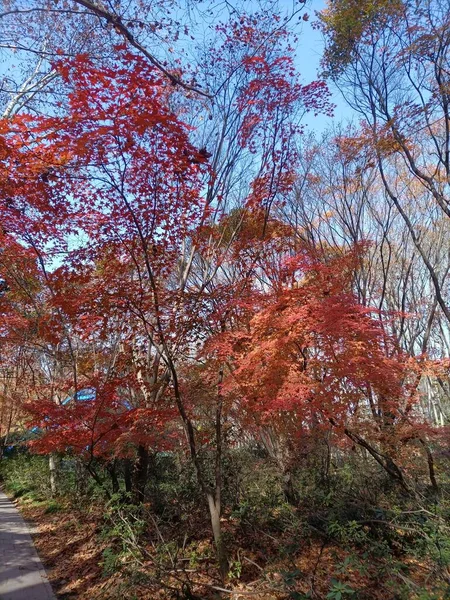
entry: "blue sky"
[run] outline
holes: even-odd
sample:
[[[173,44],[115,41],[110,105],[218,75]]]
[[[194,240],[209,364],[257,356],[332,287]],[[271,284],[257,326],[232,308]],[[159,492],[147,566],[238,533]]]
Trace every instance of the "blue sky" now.
[[[320,69],[320,61],[323,50],[323,42],[321,32],[311,26],[316,19],[315,12],[325,8],[326,0],[309,0],[300,14],[307,12],[309,16],[309,21],[300,20],[300,33],[297,55],[297,66],[302,78],[303,83],[308,83],[318,78],[318,73]],[[336,106],[334,119],[323,115],[315,117],[312,113],[308,115],[303,119],[310,129],[320,134],[332,124],[352,119],[352,111],[345,102],[337,90],[330,85],[330,90],[332,94],[332,101]],[[8,71],[16,65],[16,69],[20,70],[20,53],[13,55],[8,52],[0,55],[0,82]],[[287,11],[291,10],[296,0],[281,0],[281,4],[285,5]],[[18,81],[23,77],[19,76]]]
[[[313,28],[312,23],[316,21],[315,12],[324,9],[326,4],[325,0],[313,0],[308,2],[305,11],[310,16],[309,21],[305,22],[302,21],[302,26],[297,55],[297,66],[304,83],[308,83],[318,78],[318,73],[320,70],[320,61],[323,50],[323,42],[321,32]],[[315,131],[319,134],[332,125],[333,122],[340,122],[353,119],[354,113],[341,96],[338,90],[329,83],[332,96],[332,102],[336,105],[334,118],[327,117],[323,115],[316,116],[308,115],[304,120],[310,129]],[[293,0],[284,0],[287,4],[291,5]]]

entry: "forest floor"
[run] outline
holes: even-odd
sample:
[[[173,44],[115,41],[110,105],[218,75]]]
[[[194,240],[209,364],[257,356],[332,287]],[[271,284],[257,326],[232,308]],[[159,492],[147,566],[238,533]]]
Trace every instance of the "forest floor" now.
[[[232,593],[220,594],[212,545],[206,528],[200,528],[197,539],[189,544],[190,557],[181,576],[194,583],[185,594],[178,595],[173,590],[182,587],[175,568],[173,576],[160,576],[165,583],[159,589],[142,575],[147,571],[154,573],[154,564],[145,558],[133,562],[132,557],[117,559],[110,549],[112,544],[111,538],[104,535],[104,508],[92,504],[89,510],[79,510],[69,505],[18,499],[17,504],[24,518],[33,525],[35,546],[43,562],[55,593],[60,600],[159,600],[172,598],[202,600],[226,597],[235,600],[254,598],[258,600],[294,600],[311,597],[320,598],[351,598],[381,600],[400,598],[392,588],[392,594],[384,585],[380,585],[380,565],[366,565],[363,570],[355,563],[351,553],[328,541],[308,539],[302,548],[295,548],[295,554],[281,558],[274,548],[281,541],[259,531],[259,539],[241,539],[233,532],[236,546],[232,555],[238,558],[231,563],[231,577],[226,587]],[[404,585],[406,579],[411,582],[411,598],[419,597],[413,593],[414,587],[424,585],[424,564],[413,558],[402,557],[408,569],[408,579],[399,571],[398,583]],[[342,595],[330,595],[336,585],[342,587]],[[306,595],[311,588],[315,591],[313,596]],[[233,526],[229,520],[225,525],[225,529]]]
[[[78,598],[83,599],[100,597],[98,593],[106,582],[102,578],[102,569],[99,564],[104,548],[99,542],[96,534],[97,530],[98,515],[92,514],[76,514],[74,510],[64,509],[55,512],[49,511],[47,504],[18,499],[17,505],[26,521],[32,525],[34,543],[40,557],[46,569],[49,580],[58,598]]]

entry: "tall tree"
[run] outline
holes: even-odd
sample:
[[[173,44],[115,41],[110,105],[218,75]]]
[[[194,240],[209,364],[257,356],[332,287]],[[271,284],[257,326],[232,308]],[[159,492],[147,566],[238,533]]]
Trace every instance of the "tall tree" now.
[[[420,227],[410,213],[410,206],[417,206],[419,196],[429,207],[431,202],[444,220],[450,216],[448,205],[448,188],[450,147],[448,101],[449,4],[432,0],[421,3],[407,1],[374,3],[368,2],[356,3],[343,0],[335,3],[322,13],[321,18],[327,44],[324,65],[329,75],[337,84],[350,104],[363,118],[361,142],[370,145],[387,194],[404,221],[415,246],[430,275],[436,300],[445,318],[450,321],[450,311],[445,293],[448,271],[440,269],[424,244]]]

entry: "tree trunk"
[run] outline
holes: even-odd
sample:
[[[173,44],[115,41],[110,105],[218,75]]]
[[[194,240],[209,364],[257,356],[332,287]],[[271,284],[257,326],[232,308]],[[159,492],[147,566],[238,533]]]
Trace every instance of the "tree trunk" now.
[[[57,463],[54,454],[50,454],[49,457],[50,484],[51,494],[54,497],[57,493]]]
[[[215,486],[212,488],[208,486],[204,476],[197,452],[195,431],[191,420],[184,406],[182,397],[180,393],[177,374],[174,363],[170,360],[170,368],[173,379],[175,394],[175,398],[179,412],[184,424],[192,461],[196,472],[198,482],[207,499],[210,515],[220,572],[223,581],[227,579],[229,564],[221,530],[220,516],[221,510],[222,472],[222,431],[221,427],[222,411],[221,383],[223,376],[223,371],[219,371],[218,392],[218,401],[216,409],[216,419],[215,423],[216,437],[215,480]]]
[[[439,494],[439,487],[436,478],[433,455],[431,451],[428,446],[423,439],[419,438],[419,441],[422,445],[425,451],[427,458],[427,462],[429,474],[430,483],[433,490],[435,494]]]
[[[142,504],[145,498],[145,489],[147,481],[149,458],[148,450],[144,445],[139,445],[137,451],[137,458],[134,466],[133,479],[133,503],[137,505]]]
[[[87,478],[82,458],[77,456],[75,459],[75,471],[76,493],[78,498],[82,498],[86,494],[87,488]]]
[[[298,496],[296,492],[293,484],[292,475],[290,470],[284,470],[283,475],[283,490],[285,498],[288,503],[293,506],[298,506]]]
[[[360,446],[368,451],[369,453],[388,474],[408,493],[412,493],[404,478],[402,471],[390,456],[380,452],[359,435],[345,428],[344,432],[347,437]]]
[[[110,476],[111,478],[113,495],[118,493],[120,488],[116,470],[116,462],[115,460],[113,461],[107,465],[107,469]]]
[[[287,443],[280,439],[280,436],[275,433],[270,427],[265,427],[260,429],[260,438],[263,445],[269,455],[276,463],[280,475],[282,479],[282,487],[285,498],[288,503],[294,506],[298,506],[298,496],[294,488],[291,470],[288,459],[287,447]]]
[[[128,494],[131,494],[132,490],[132,467],[130,459],[129,460],[128,458],[124,460],[124,473],[125,489]]]
[[[224,543],[222,535],[220,519],[220,501],[218,504],[211,493],[207,493],[207,498],[211,522],[219,566],[222,580],[225,580],[228,574],[229,567],[226,549]]]

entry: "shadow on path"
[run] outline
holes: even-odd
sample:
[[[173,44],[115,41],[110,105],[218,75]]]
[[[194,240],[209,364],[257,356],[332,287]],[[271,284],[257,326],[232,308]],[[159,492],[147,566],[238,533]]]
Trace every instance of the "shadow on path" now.
[[[0,600],[56,600],[46,576],[45,571],[35,549],[27,526],[17,509],[4,493],[0,491]]]

